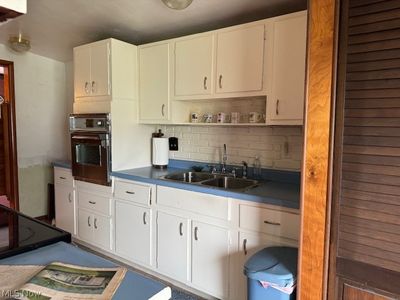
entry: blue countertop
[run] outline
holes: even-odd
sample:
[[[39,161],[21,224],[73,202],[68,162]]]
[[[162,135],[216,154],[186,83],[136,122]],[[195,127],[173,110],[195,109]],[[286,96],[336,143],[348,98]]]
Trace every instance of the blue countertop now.
[[[222,189],[208,187],[203,185],[178,182],[162,179],[161,177],[169,174],[186,171],[190,170],[191,166],[196,165],[207,166],[207,164],[198,162],[175,160],[171,160],[168,169],[161,170],[151,167],[138,168],[111,172],[112,176],[119,178],[181,189],[191,191],[205,193],[219,196],[236,198],[237,199],[275,205],[291,208],[298,209],[300,205],[300,173],[296,172],[262,169],[262,175],[263,180],[259,180],[259,185],[244,192],[227,191]],[[71,168],[71,161],[57,161],[52,164],[57,167],[67,168]],[[252,174],[252,168],[249,168],[250,174]]]
[[[71,161],[63,160],[57,160],[59,161],[54,161],[53,164],[54,167],[59,167],[69,169],[71,169]]]
[[[236,198],[237,199],[269,204],[298,209],[299,208],[300,186],[298,182],[287,182],[268,180],[259,181],[259,185],[244,192],[239,192],[227,191],[222,189],[207,187],[202,185],[177,182],[163,179],[159,177],[178,172],[186,171],[189,169],[176,168],[170,167],[165,170],[156,169],[152,167],[146,167],[134,169],[112,172],[111,175],[119,178],[147,183],[170,187],[220,196]]]

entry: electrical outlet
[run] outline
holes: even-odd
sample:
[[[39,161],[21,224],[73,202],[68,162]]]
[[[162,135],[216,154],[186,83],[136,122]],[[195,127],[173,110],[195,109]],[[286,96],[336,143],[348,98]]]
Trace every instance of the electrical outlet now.
[[[174,137],[170,137],[169,140],[169,150],[172,151],[177,151],[179,150],[178,145],[178,138]]]

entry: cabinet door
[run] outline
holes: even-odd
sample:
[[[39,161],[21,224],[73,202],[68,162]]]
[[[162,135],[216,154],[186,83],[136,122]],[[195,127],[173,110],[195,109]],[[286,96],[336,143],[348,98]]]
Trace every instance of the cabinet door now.
[[[228,271],[229,257],[229,231],[220,227],[198,222],[193,222],[192,226],[193,230],[192,247],[192,283],[197,287],[215,297],[225,299],[228,295],[228,283],[229,275]]]
[[[211,94],[212,86],[213,44],[213,35],[208,36],[203,36],[186,40],[182,40],[175,43],[175,96],[183,96],[206,95]]]
[[[55,206],[56,222],[56,226],[72,234],[75,234],[75,214],[74,197],[74,193],[73,189],[68,186],[61,185],[59,184],[55,184]]]
[[[91,91],[90,62],[90,47],[89,46],[85,47],[74,48],[74,89],[76,98],[81,97],[90,96]]]
[[[93,217],[93,242],[97,244],[101,247],[105,249],[110,250],[111,248],[111,237],[110,239],[111,229],[110,218],[94,214]]]
[[[102,43],[91,46],[91,84],[90,82],[91,94],[93,96],[105,96],[110,95],[110,59],[109,55],[110,55],[109,43]]]
[[[249,27],[237,29],[230,31],[218,33],[217,38],[217,66],[216,93],[239,92],[250,92],[261,91],[263,87],[264,49],[264,24]]]
[[[188,233],[188,221],[187,219],[164,213],[158,211],[157,220],[157,269],[162,273],[171,277],[172,278],[182,282],[186,282],[189,280],[188,275],[189,244]]]
[[[140,120],[151,120],[155,121],[160,120],[165,120],[169,119],[170,78],[170,64],[169,60],[170,56],[170,47],[168,43],[167,43],[139,48],[139,88]]]
[[[232,298],[236,300],[247,299],[247,286],[246,277],[243,273],[244,266],[247,260],[254,254],[258,251],[264,248],[274,246],[290,246],[297,247],[297,241],[293,241],[285,239],[280,239],[279,237],[275,237],[259,233],[255,233],[239,232],[239,251],[238,255],[235,255],[236,260],[234,263],[236,267],[233,267],[234,273],[238,274],[236,288],[238,289],[233,293],[237,296]]]
[[[271,120],[300,120],[299,124],[302,124],[304,107],[305,64],[306,58],[306,33],[307,17],[305,13],[303,16],[289,19],[280,20],[274,23],[274,40],[273,63],[272,88],[272,94],[271,101],[268,105],[269,110],[268,114]]]
[[[82,209],[78,209],[78,231],[77,233],[79,238],[86,241],[91,242],[93,241],[93,223],[94,219],[92,214]]]
[[[152,221],[151,210],[149,209],[138,206],[117,200],[115,210],[115,234],[116,252],[122,256],[139,263],[147,265],[151,265],[152,250],[151,243]]]

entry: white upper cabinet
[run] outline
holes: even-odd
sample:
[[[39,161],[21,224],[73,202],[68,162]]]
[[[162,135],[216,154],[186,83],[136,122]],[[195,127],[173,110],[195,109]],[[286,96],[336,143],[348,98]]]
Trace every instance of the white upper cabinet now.
[[[105,96],[110,95],[110,79],[109,68],[110,60],[109,56],[110,50],[110,45],[108,41],[102,41],[95,43],[75,48],[74,51],[74,76],[75,98],[86,97]]]
[[[107,42],[107,44],[103,44],[95,45],[91,48],[91,94],[97,96],[101,96],[110,95],[110,71],[110,59],[109,55],[110,51],[110,46]]]
[[[175,42],[175,97],[184,96],[211,95],[213,86],[213,80],[212,73],[213,69],[214,35],[207,35],[205,36],[192,37],[188,39],[179,40]]]
[[[271,96],[268,100],[267,111],[267,123],[271,125],[299,125],[303,124],[305,74],[306,52],[307,12],[303,12],[294,16],[280,18],[274,22],[274,39],[272,82],[272,91]]]
[[[137,100],[137,47],[133,45],[114,39],[108,39],[84,45],[74,48],[74,113],[107,113],[111,112],[111,101],[127,100],[132,101]]]
[[[74,80],[75,98],[90,96],[91,89],[90,88],[91,78],[90,59],[91,55],[91,51],[90,47],[82,47],[74,49]]]
[[[219,32],[217,34],[217,52],[216,93],[229,93],[252,92],[261,91],[263,87],[264,53],[264,24],[260,24],[249,26],[236,28],[232,30]]]
[[[139,109],[141,121],[150,122],[164,121],[169,119],[170,80],[170,43],[158,43],[152,45],[139,47],[139,101],[140,107]]]

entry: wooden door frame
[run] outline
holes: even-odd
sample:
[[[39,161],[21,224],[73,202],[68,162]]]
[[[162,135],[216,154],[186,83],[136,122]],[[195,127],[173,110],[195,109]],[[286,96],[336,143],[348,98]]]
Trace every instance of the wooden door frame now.
[[[327,294],[328,261],[329,257],[330,199],[331,199],[332,159],[335,87],[337,36],[337,24],[336,19],[339,0],[309,0],[308,7],[309,11],[306,85],[306,101],[304,127],[304,134],[305,138],[301,188],[301,232],[299,254],[298,277],[298,299],[313,299],[318,300],[325,299]]]
[[[8,128],[4,131],[6,137],[5,140],[5,152],[6,180],[6,190],[8,195],[12,200],[10,203],[13,209],[19,210],[18,176],[17,148],[16,131],[16,122],[15,101],[14,78],[14,63],[10,61],[0,60],[0,65],[5,67],[6,72],[4,81],[6,85],[4,90],[5,98],[9,105],[7,106],[9,110],[7,114],[3,117],[7,117],[6,124]]]

